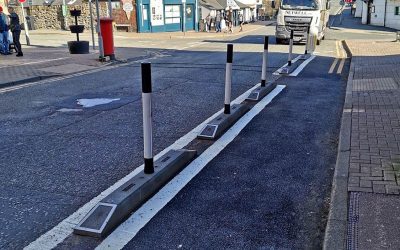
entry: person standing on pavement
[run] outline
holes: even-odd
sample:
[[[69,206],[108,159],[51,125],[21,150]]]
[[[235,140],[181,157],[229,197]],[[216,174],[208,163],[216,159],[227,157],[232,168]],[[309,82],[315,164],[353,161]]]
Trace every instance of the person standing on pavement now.
[[[9,50],[8,31],[8,17],[3,13],[3,9],[0,5],[0,38],[1,36],[0,41],[1,47],[0,51],[1,53],[6,55],[10,54]]]
[[[240,28],[239,32],[241,32],[243,29],[243,16],[241,12],[239,15]]]
[[[226,16],[226,20],[228,29],[228,33],[233,33],[233,11],[231,7]]]
[[[20,41],[21,27],[19,17],[15,12],[14,8],[10,7],[9,10],[10,16],[9,14],[10,20],[10,29],[12,33],[14,44],[17,51],[17,57],[22,57],[23,55],[22,49]]]
[[[211,27],[211,17],[209,13],[208,16],[206,18],[206,23],[207,29],[206,27],[207,32],[209,32]]]
[[[216,15],[215,21],[216,25],[216,30],[217,34],[219,32],[221,32],[221,15],[219,11],[218,11]]]

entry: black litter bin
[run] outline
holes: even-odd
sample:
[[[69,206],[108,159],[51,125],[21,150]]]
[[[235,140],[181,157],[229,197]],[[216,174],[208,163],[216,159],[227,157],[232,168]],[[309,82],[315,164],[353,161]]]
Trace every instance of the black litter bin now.
[[[28,30],[33,30],[35,29],[34,22],[34,17],[32,16],[26,16],[27,26],[28,26]]]

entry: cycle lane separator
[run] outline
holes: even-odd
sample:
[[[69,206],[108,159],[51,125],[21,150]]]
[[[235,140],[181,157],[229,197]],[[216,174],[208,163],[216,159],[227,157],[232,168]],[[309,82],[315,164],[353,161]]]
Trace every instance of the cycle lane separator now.
[[[229,145],[252,120],[255,117],[280,93],[281,93],[286,86],[284,85],[278,85],[272,92],[259,102],[229,129],[215,142],[200,155],[151,198],[118,227],[106,238],[102,242],[96,249],[98,250],[107,249],[121,249],[132,240],[141,229],[170,201],[212,160],[221,153],[224,148]]]
[[[104,198],[124,184],[130,179],[135,176],[143,170],[143,164],[135,169],[130,173],[105,190],[85,204],[72,214],[66,218],[54,227],[29,244],[23,249],[39,249],[43,250],[48,249],[52,249],[65,240],[68,236],[72,234],[74,228],[94,206]],[[156,160],[160,158],[170,150],[177,149],[181,149],[195,139],[200,131],[204,128],[204,126],[223,112],[223,109],[221,109],[196,127],[159,153],[153,158]],[[233,104],[238,104],[244,101],[253,90],[261,85],[257,84],[232,101]]]

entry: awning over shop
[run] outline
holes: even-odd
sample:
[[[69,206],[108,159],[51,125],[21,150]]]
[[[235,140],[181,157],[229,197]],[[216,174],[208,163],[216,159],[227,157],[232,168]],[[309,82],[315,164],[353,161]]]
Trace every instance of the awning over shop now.
[[[239,9],[242,9],[248,8],[253,9],[257,7],[255,5],[245,4],[237,0],[236,1],[237,5],[241,8]]]
[[[240,8],[236,2],[235,0],[216,0],[223,8],[223,9],[227,10],[231,9],[235,10],[239,10]]]
[[[219,4],[216,0],[200,0],[199,3],[202,6],[210,10],[222,10],[225,8]]]

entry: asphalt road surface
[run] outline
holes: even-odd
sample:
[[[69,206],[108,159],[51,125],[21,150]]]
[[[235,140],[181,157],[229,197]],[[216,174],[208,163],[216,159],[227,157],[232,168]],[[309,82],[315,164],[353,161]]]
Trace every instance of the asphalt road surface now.
[[[349,61],[344,59],[342,69],[335,67],[333,72],[329,72],[338,54],[336,40],[353,34],[339,29],[332,29],[316,53],[317,57],[296,77],[282,77],[277,83],[287,86],[234,140],[127,244],[125,249],[218,248],[321,248],[329,201],[331,181],[337,152],[337,142]],[[142,164],[143,153],[140,64],[131,59],[129,64],[92,74],[41,84],[37,84],[13,91],[1,93],[0,104],[0,136],[2,143],[0,147],[0,184],[0,249],[22,248],[51,229],[104,190]],[[185,50],[170,49],[167,45],[153,46],[158,56],[146,59],[152,62],[153,76],[153,88],[154,150],[156,155],[223,107],[226,42],[233,42],[235,46],[232,97],[236,98],[259,82],[263,35],[274,34],[274,27],[263,27],[230,40],[226,39],[204,40]],[[287,61],[286,45],[272,45],[269,60],[268,76]],[[70,236],[58,248],[91,249],[102,242],[84,237]],[[77,105],[77,100],[86,98],[109,98],[118,100],[103,105],[87,108]],[[302,53],[304,46],[297,45],[294,52]]]

